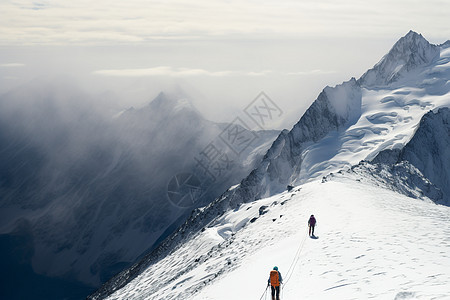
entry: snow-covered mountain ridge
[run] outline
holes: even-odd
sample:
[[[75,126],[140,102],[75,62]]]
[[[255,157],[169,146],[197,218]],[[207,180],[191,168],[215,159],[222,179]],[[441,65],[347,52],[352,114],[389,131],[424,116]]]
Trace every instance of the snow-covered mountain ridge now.
[[[394,45],[387,55],[382,58],[374,67],[363,74],[359,81],[364,86],[372,88],[387,86],[400,80],[408,73],[416,69],[421,66],[426,66],[433,62],[439,55],[440,51],[439,46],[430,44],[422,35],[412,31],[410,31],[407,35],[403,37],[396,43]],[[441,47],[446,47],[444,43]]]
[[[253,171],[229,197],[238,199],[230,201],[238,203],[272,195],[283,190],[287,184],[299,184],[356,164],[362,160],[371,160],[381,151],[387,149],[400,148],[408,142],[422,116],[430,110],[450,106],[450,99],[448,95],[450,90],[450,48],[444,45],[440,46],[431,45],[420,35],[410,31],[406,36],[400,39],[386,56],[372,69],[367,72],[357,82],[353,79],[333,88],[327,86],[290,132],[281,133],[259,167]],[[391,74],[391,68],[380,68],[388,61],[396,66],[394,58],[402,60],[399,66],[408,65],[406,69],[396,75],[394,80],[386,87],[374,87],[366,85],[368,74]],[[399,48],[404,50],[403,56],[399,54]]]
[[[337,175],[325,183],[318,181],[307,183],[291,191],[240,205],[237,209],[228,211],[155,264],[151,265],[125,286],[106,298],[111,300],[126,299],[142,300],[147,299],[165,299],[225,300],[233,297],[239,299],[259,299],[264,292],[269,272],[274,265],[278,266],[285,280],[281,299],[450,299],[448,292],[450,276],[449,236],[450,208],[445,206],[437,206],[429,201],[416,200],[361,180],[361,176]],[[307,236],[306,223],[311,212],[315,214],[318,220],[316,231],[317,239],[311,239]]]
[[[404,148],[411,140],[410,147],[421,144],[425,150],[408,152],[420,154],[417,161],[411,158],[405,163],[402,156],[398,158],[398,173],[392,172],[389,166],[382,166],[390,176],[376,178],[369,174],[372,167],[358,173],[350,173],[351,178],[343,177],[346,182],[343,189],[352,189],[355,182],[363,185],[353,197],[375,202],[380,200],[375,196],[365,195],[366,190],[410,203],[411,199],[385,190],[387,188],[396,189],[390,182],[381,182],[398,175],[399,180],[404,180],[404,174],[418,177],[412,184],[398,185],[396,191],[415,197],[438,200],[440,193],[447,193],[441,186],[449,186],[448,176],[439,176],[440,182],[427,177],[426,168],[440,161],[449,161],[445,147],[448,136],[445,127],[445,109],[441,112],[439,108],[450,106],[450,49],[447,43],[442,45],[431,45],[421,35],[410,31],[406,36],[400,39],[382,60],[358,80],[353,79],[335,87],[326,87],[293,128],[282,132],[267,153],[260,164],[237,186],[231,188],[208,207],[194,211],[190,219],[162,244],[160,248],[129,270],[118,275],[90,298],[100,299],[112,294],[111,299],[145,299],[144,295],[151,295],[160,299],[184,299],[227,270],[228,266],[234,267],[233,258],[246,255],[244,250],[231,256],[231,264],[220,259],[227,250],[220,250],[241,233],[237,230],[246,224],[244,231],[255,225],[249,221],[259,216],[262,206],[270,206],[275,200],[277,208],[282,201],[280,197],[288,184],[300,187],[313,186],[323,177],[352,167],[360,162],[373,160],[380,152],[392,150],[396,152]],[[205,238],[209,228],[222,233],[222,226],[228,233],[221,238],[231,236],[223,242],[219,239],[211,239],[201,244],[198,254],[217,251],[217,267],[209,267],[208,263],[198,264],[198,257],[184,256],[183,262],[173,262],[175,256],[183,257],[188,243],[191,246]],[[418,138],[421,142],[416,143],[412,140],[413,134],[428,131],[419,127],[421,118],[431,110],[438,116],[430,126],[442,135],[430,139]],[[151,285],[157,281],[151,273],[163,266],[176,265],[168,277],[170,284],[155,285],[168,292],[157,294]],[[222,218],[231,218],[232,212],[236,211],[243,216],[252,203],[257,203],[258,208],[248,216],[230,224]],[[271,238],[266,238],[263,227],[253,230],[255,245],[265,245]],[[319,201],[322,190],[318,188],[307,195]],[[443,141],[437,154],[431,141],[437,138]],[[274,223],[283,222],[277,209],[272,218]],[[417,183],[422,183],[423,193],[413,192]],[[328,190],[329,195],[339,195],[341,188]],[[419,164],[425,157],[433,157],[432,163]],[[309,213],[296,206],[298,210],[292,213],[305,215]],[[449,220],[443,216],[439,224],[443,226]],[[210,295],[203,299],[222,299],[218,295],[214,297]],[[370,294],[361,294],[356,299],[368,298]],[[190,276],[192,272],[202,274],[207,277]],[[323,299],[350,299],[331,296]],[[261,215],[254,223],[265,217],[263,208]],[[443,277],[448,279],[448,272],[443,271]],[[390,280],[394,277],[389,274],[384,280]],[[432,244],[439,249],[439,241]],[[140,290],[133,293],[133,288]],[[250,252],[254,250],[243,247]]]

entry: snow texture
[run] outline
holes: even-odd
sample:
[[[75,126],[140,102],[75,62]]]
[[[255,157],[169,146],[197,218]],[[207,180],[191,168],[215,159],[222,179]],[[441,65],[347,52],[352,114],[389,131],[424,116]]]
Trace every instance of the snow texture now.
[[[269,272],[276,264],[284,277],[282,299],[407,299],[405,295],[414,295],[413,299],[450,299],[450,251],[450,226],[450,208],[410,198],[367,182],[357,181],[357,177],[338,175],[326,183],[312,182],[275,196],[243,204],[236,210],[228,212],[207,226],[187,242],[147,269],[122,289],[106,299],[172,299],[219,300],[232,298],[243,299],[258,299],[264,292]],[[317,218],[316,238],[307,237],[307,221],[312,212]]]
[[[407,145],[400,150],[385,150],[379,153],[372,162],[381,166],[388,172],[378,172],[372,173],[376,176],[390,173],[396,180],[390,178],[390,182],[396,184],[407,184],[410,186],[408,195],[425,196],[437,203],[448,205],[450,204],[450,109],[446,107],[440,109],[435,113],[431,111],[423,117],[414,135]],[[421,178],[419,183],[418,181],[408,182],[417,177]],[[408,177],[408,181],[404,179]],[[416,194],[420,191],[420,195]]]
[[[445,204],[448,175],[448,110],[439,108],[450,107],[450,48],[445,44],[438,46],[431,45],[419,34],[410,32],[396,43],[391,51],[376,65],[358,80],[353,79],[335,87],[326,87],[293,128],[281,132],[258,166],[243,180],[205,208],[194,211],[189,219],[155,251],[129,270],[121,273],[92,295],[91,299],[143,299],[148,296],[158,299],[198,299],[258,298],[262,294],[268,271],[277,264],[285,279],[290,278],[283,291],[284,299],[408,299],[449,299],[449,207],[435,205],[432,200]],[[305,238],[306,223],[311,212],[317,216],[319,239]],[[292,193],[283,192],[288,184],[296,186]]]

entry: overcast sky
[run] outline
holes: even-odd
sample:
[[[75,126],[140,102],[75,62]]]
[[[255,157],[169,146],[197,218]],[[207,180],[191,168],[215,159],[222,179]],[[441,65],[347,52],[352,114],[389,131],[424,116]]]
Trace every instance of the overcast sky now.
[[[223,121],[231,120],[261,91],[265,91],[285,112],[277,127],[290,127],[325,85],[335,85],[353,77],[358,77],[380,59],[398,39],[411,29],[420,33],[432,43],[442,43],[450,38],[450,1],[366,1],[346,0],[340,1],[230,0],[226,1],[198,0],[171,1],[137,0],[56,1],[48,0],[0,0],[0,93],[34,80],[54,82],[56,78],[65,80],[101,97],[115,109],[131,106],[141,106],[162,91],[187,95],[208,118]]]

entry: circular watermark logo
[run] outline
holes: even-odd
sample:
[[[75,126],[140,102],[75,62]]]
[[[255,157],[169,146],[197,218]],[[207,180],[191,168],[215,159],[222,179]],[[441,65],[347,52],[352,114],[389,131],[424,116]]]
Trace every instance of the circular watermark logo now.
[[[167,195],[170,202],[175,206],[181,208],[189,208],[193,206],[199,199],[202,195],[201,181],[194,174],[185,172],[187,173],[179,173],[172,177],[169,182],[167,188]]]

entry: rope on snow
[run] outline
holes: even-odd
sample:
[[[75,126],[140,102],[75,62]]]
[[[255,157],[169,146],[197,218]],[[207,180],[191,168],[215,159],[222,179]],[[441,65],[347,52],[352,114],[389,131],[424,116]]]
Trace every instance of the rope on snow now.
[[[302,240],[291,264],[286,274],[286,279],[283,285],[283,290],[284,288],[290,279],[297,264],[300,258],[300,255],[305,243],[306,239],[306,235],[305,233],[303,240]]]

